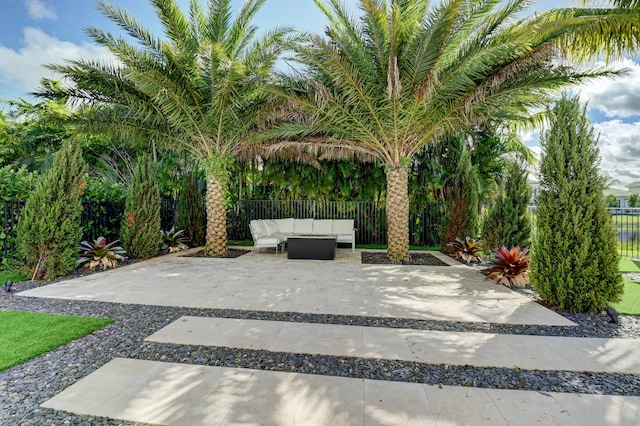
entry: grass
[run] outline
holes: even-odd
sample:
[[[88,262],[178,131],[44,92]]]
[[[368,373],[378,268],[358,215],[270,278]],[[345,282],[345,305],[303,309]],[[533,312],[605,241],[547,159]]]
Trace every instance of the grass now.
[[[640,283],[639,283],[624,279],[624,291],[622,299],[620,302],[613,304],[613,307],[621,314],[640,315]],[[631,272],[640,273],[640,261],[627,258],[621,258],[619,265],[620,272]]]
[[[621,301],[612,305],[619,313],[623,314],[636,315],[640,315],[640,283],[639,283],[624,279],[624,291],[623,296]]]
[[[23,281],[27,279],[27,276],[23,274],[14,272],[12,271],[0,271],[0,286],[3,286],[7,280],[12,280],[10,281],[16,282]]]
[[[0,336],[0,371],[2,371],[52,350],[71,341],[91,333],[113,322],[113,320],[104,318],[94,318],[15,311],[0,311],[0,325],[2,329]]]
[[[640,261],[636,260],[633,260],[629,258],[621,258],[619,264],[619,271],[622,272],[633,272],[640,273]]]

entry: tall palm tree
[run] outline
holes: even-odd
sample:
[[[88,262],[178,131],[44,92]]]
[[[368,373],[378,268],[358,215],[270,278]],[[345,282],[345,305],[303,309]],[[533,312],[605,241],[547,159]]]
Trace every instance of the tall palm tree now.
[[[86,31],[98,43],[106,47],[120,62],[115,64],[98,63],[80,59],[49,67],[62,74],[71,82],[64,91],[42,88],[38,95],[46,97],[68,96],[79,105],[91,107],[82,120],[92,131],[105,131],[127,138],[140,138],[188,150],[203,162],[206,171],[207,197],[206,255],[220,256],[227,252],[227,236],[225,196],[228,185],[228,169],[232,160],[247,147],[247,138],[256,126],[258,113],[265,103],[264,87],[269,82],[274,64],[282,52],[290,47],[295,40],[289,28],[280,28],[265,32],[259,39],[252,19],[266,0],[247,0],[234,18],[230,0],[210,0],[206,11],[199,0],[190,0],[188,15],[182,11],[175,0],[150,0],[163,27],[163,38],[154,36],[138,21],[127,12],[103,1],[98,2],[99,10],[122,29],[133,41],[115,36],[96,27],[89,27]]]
[[[614,53],[627,48],[635,50],[638,44],[639,14],[605,9],[558,9],[521,19],[519,15],[532,3],[526,0],[512,0],[506,4],[499,0],[446,0],[432,8],[430,0],[359,0],[361,15],[356,19],[339,0],[314,0],[329,22],[325,37],[316,36],[296,50],[297,58],[306,74],[283,78],[284,88],[276,92],[299,111],[304,111],[313,119],[305,122],[293,119],[265,133],[263,138],[281,140],[277,147],[301,146],[313,151],[324,150],[324,157],[331,158],[352,152],[373,158],[385,167],[387,186],[386,199],[388,222],[388,257],[393,260],[403,260],[409,257],[407,176],[409,167],[415,155],[426,145],[463,131],[482,127],[487,121],[537,123],[540,118],[531,112],[539,109],[557,89],[592,78],[619,75],[621,70],[580,68],[562,60],[564,52],[592,57],[604,46]]]

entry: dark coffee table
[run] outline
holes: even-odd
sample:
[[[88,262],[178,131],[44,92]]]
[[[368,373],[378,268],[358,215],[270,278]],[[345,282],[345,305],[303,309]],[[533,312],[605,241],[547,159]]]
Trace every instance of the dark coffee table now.
[[[288,259],[305,259],[328,260],[334,260],[337,244],[337,237],[334,235],[296,235],[287,237],[287,251]]]

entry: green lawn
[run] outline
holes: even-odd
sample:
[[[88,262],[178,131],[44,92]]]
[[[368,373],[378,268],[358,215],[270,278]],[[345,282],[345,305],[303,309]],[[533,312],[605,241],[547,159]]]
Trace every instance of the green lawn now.
[[[625,279],[624,284],[624,292],[622,301],[612,305],[619,313],[635,315],[640,315],[640,283],[638,283]],[[622,272],[633,272],[640,273],[640,261],[627,258],[621,258],[619,266],[619,270]]]
[[[636,260],[633,260],[629,258],[621,258],[619,265],[619,268],[620,272],[636,272],[640,273],[640,267],[639,265],[640,261]]]
[[[3,330],[0,334],[0,372],[56,348],[78,338],[91,333],[113,322],[113,320],[104,318],[94,318],[15,311],[0,311],[0,326]]]
[[[27,279],[26,275],[10,271],[0,271],[0,286],[3,286],[7,280],[12,280],[10,281],[16,282],[23,281]]]
[[[624,314],[636,315],[640,315],[640,283],[639,283],[624,279],[624,290],[623,299],[619,302],[612,305],[619,313]]]

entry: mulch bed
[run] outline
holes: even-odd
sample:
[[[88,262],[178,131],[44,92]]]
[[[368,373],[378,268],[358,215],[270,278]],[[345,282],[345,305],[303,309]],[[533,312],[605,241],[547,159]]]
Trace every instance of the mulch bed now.
[[[250,250],[234,249],[229,249],[226,255],[220,256],[209,256],[205,255],[204,250],[199,251],[191,254],[186,255],[183,257],[190,257],[213,258],[236,258],[246,254],[250,252]]]
[[[410,253],[410,258],[404,261],[398,262],[391,261],[387,256],[386,252],[361,252],[361,264],[388,264],[426,266],[450,266],[431,254],[427,253]]]

